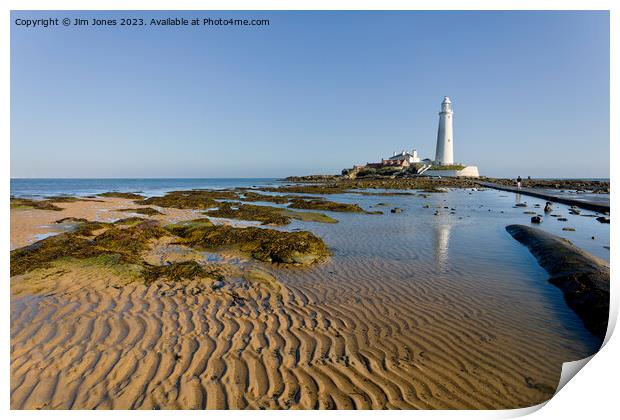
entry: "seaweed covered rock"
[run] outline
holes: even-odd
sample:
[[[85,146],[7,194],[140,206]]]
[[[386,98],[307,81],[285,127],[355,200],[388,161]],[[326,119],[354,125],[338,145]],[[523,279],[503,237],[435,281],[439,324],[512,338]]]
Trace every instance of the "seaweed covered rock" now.
[[[205,212],[206,215],[213,217],[234,219],[252,221],[258,221],[263,224],[284,225],[291,223],[291,218],[282,214],[281,209],[273,207],[244,204],[234,206],[230,203],[226,202],[220,204],[219,208]]]
[[[113,226],[108,229],[94,238],[93,243],[100,250],[120,254],[126,257],[128,261],[134,261],[138,260],[141,253],[149,248],[149,243],[153,240],[170,235],[169,231],[165,230],[154,221],[145,221],[136,225],[124,228]]]
[[[256,192],[250,191],[245,191],[240,199],[241,201],[252,202],[260,201],[267,202],[271,202],[279,204],[285,204],[289,202],[291,196],[281,195],[270,195],[260,194]]]
[[[117,211],[122,212],[127,212],[150,216],[157,215],[161,215],[162,213],[155,209],[150,207],[145,207],[141,208],[126,208],[117,210]]]
[[[591,332],[602,340],[606,333],[609,315],[610,291],[610,274],[609,265],[604,261],[580,249],[567,240],[536,228],[520,225],[510,225],[505,228],[514,238],[526,246],[551,277],[549,281],[563,291],[566,302],[582,319],[585,325]]]
[[[140,253],[147,249],[150,240],[169,235],[168,231],[152,223],[145,221],[126,228],[122,228],[115,224],[108,224],[100,222],[92,222],[82,223],[75,232],[66,233],[46,238],[31,245],[11,251],[10,256],[10,272],[12,276],[36,269],[49,267],[52,262],[67,258],[85,259],[99,256],[105,254],[118,254],[127,263],[142,264]],[[104,231],[91,238],[99,230]]]
[[[277,187],[270,187],[262,188],[261,190],[270,192],[293,193],[318,194],[339,194],[346,193],[350,187],[345,184],[335,183],[324,183],[301,185],[285,185]]]
[[[51,200],[34,200],[21,198],[17,198],[11,197],[10,201],[10,205],[11,209],[31,209],[44,210],[61,211],[64,209],[57,206],[52,203]]]
[[[287,181],[299,183],[304,183],[297,185],[285,185],[281,187],[276,187],[264,188],[265,191],[300,193],[333,194],[352,192],[356,190],[378,189],[421,190],[431,192],[443,192],[445,188],[479,188],[478,180],[472,178],[456,177],[445,177],[441,178],[433,177],[386,177],[377,175],[360,179],[348,179],[345,177],[288,177]]]
[[[182,238],[180,243],[204,249],[212,249],[232,247],[250,255],[255,259],[266,262],[276,262],[290,264],[309,264],[320,261],[329,255],[329,251],[321,239],[306,231],[286,232],[255,227],[239,228],[223,225],[214,225],[200,219],[188,222],[184,222],[168,227],[171,233]]]
[[[363,213],[365,212],[359,205],[355,204],[342,203],[319,199],[308,200],[298,199],[294,199],[289,206],[289,208],[303,209],[332,211],[337,212],[348,212]]]
[[[11,251],[10,256],[10,275],[15,276],[39,268],[46,268],[50,266],[52,262],[69,257],[81,259],[95,257],[103,253],[93,245],[92,241],[73,233],[67,233],[46,238],[31,245]]]
[[[162,207],[184,209],[198,209],[202,210],[217,207],[220,203],[215,199],[237,199],[238,195],[231,191],[189,190],[191,191],[172,191],[161,197],[150,197],[143,200],[134,201],[135,204],[142,205],[154,205]]]
[[[141,199],[145,197],[141,195],[136,193],[126,192],[119,192],[113,191],[111,192],[107,192],[99,194],[97,195],[103,197],[115,198],[136,199]]]
[[[290,223],[292,219],[309,222],[328,223],[337,223],[339,221],[322,213],[314,212],[301,212],[295,211],[285,208],[266,206],[235,204],[226,202],[221,204],[219,208],[203,213],[212,217],[261,222],[264,226],[268,224],[275,225],[285,225]]]
[[[173,282],[178,282],[184,280],[190,280],[196,278],[204,278],[221,279],[222,275],[215,270],[207,270],[197,262],[193,261],[186,261],[184,262],[175,262],[167,265],[161,266],[148,265],[144,267],[142,273],[144,280],[147,285],[157,280],[162,279]]]

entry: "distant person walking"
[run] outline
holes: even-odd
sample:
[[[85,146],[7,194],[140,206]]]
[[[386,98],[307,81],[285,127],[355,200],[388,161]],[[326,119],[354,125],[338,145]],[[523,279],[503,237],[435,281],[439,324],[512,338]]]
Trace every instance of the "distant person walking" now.
[[[517,182],[517,188],[519,188],[520,189],[522,185],[522,178],[519,176],[518,175]]]

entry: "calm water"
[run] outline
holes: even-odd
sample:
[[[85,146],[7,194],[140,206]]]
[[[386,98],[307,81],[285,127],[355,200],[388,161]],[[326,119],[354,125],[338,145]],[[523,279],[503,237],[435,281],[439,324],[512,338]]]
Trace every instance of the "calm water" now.
[[[168,178],[162,179],[152,178],[138,179],[134,178],[76,179],[52,179],[19,178],[11,180],[11,196],[34,198],[63,195],[78,195],[83,196],[97,194],[110,191],[129,192],[136,192],[148,196],[163,195],[166,191],[206,188],[220,189],[225,188],[261,186],[276,184],[276,179],[270,178],[210,178],[206,179],[194,178]]]
[[[358,194],[330,195],[333,201],[358,203],[368,210],[383,209],[384,215],[329,214],[340,221],[335,225],[313,224],[296,221],[288,227],[312,230],[325,241],[335,255],[329,262],[300,273],[295,270],[279,272],[277,277],[307,295],[312,301],[331,305],[346,313],[349,304],[365,298],[369,307],[368,317],[373,320],[372,311],[379,311],[414,318],[421,308],[433,308],[432,325],[445,327],[445,332],[473,321],[468,330],[493,339],[492,354],[515,351],[524,367],[558,376],[563,362],[582,358],[598,350],[597,340],[586,330],[578,316],[566,305],[562,292],[548,282],[549,276],[527,249],[506,232],[505,227],[510,224],[530,225],[530,216],[523,211],[542,211],[533,206],[537,203],[544,207],[544,200],[494,190],[472,191],[455,189],[445,193],[431,194],[429,198],[414,196],[362,196]],[[567,218],[568,222],[561,222],[552,217],[544,216],[544,222],[536,227],[569,239],[578,246],[605,260],[609,260],[609,225],[603,225],[593,218],[568,214],[568,206],[556,204],[553,212]],[[402,314],[401,309],[389,307],[395,300],[395,289],[399,297],[411,299],[411,314]],[[439,335],[449,341],[466,340],[448,332]],[[405,210],[401,213],[391,214],[389,209],[396,206]],[[527,202],[527,208],[513,206],[519,202]],[[574,232],[563,231],[561,227],[574,227]],[[380,203],[390,203],[388,207],[375,207]],[[581,214],[595,214],[584,210]]]

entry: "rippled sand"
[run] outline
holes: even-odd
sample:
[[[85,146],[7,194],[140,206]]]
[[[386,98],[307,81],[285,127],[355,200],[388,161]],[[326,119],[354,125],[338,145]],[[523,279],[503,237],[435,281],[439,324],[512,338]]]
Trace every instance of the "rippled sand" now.
[[[173,286],[158,282],[148,286],[127,282],[112,271],[85,264],[49,269],[34,282],[27,274],[11,278],[11,407],[15,409],[178,408],[513,408],[533,405],[551,398],[558,381],[562,362],[581,358],[597,349],[593,339],[563,302],[560,292],[546,284],[546,276],[526,250],[497,233],[469,249],[453,252],[460,235],[471,235],[467,227],[447,229],[441,225],[414,224],[406,213],[398,218],[387,215],[337,215],[342,222],[334,226],[293,225],[317,230],[334,251],[334,257],[323,265],[300,269],[261,265],[242,259],[230,273],[258,266],[274,275],[281,285],[278,291],[260,284],[240,286],[238,295],[212,290],[197,281]],[[47,229],[39,227],[68,215],[88,218],[127,217],[126,213],[116,215],[105,209],[127,207],[125,200],[107,200],[103,203],[63,203],[64,212],[12,210],[11,246],[22,246]],[[193,218],[195,213],[166,209],[166,218]],[[508,261],[498,269],[495,260]],[[368,224],[361,230],[359,218]]]

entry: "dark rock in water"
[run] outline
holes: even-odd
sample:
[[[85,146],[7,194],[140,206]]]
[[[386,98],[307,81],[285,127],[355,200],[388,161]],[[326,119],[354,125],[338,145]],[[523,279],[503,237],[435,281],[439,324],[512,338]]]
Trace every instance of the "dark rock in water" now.
[[[517,203],[516,202],[515,207],[527,207],[527,204],[525,203]]]
[[[530,215],[534,214],[535,216],[536,212],[532,211],[525,211],[524,214],[528,214]]]
[[[564,222],[569,220],[565,218],[559,218],[556,220]]]
[[[81,218],[70,217],[66,217],[55,221],[55,223],[59,224],[66,223],[87,223],[88,221],[87,219]]]
[[[562,216],[561,215],[555,214],[551,214],[548,216],[553,217],[557,218]]]
[[[608,224],[610,223],[610,219],[608,217],[603,216],[599,217],[598,217],[595,219],[601,223]]]
[[[544,212],[547,213],[551,212],[552,210],[552,206],[550,202],[546,202],[544,209]]]
[[[571,227],[565,227],[561,229],[564,231],[576,231],[576,229]]]
[[[580,215],[580,211],[578,210],[571,209],[570,211],[569,209],[569,214],[576,215]]]
[[[534,204],[534,207],[538,208],[541,207],[540,204],[536,203],[538,204]]]
[[[591,239],[594,240],[595,240],[595,236],[592,236]]]
[[[535,216],[531,218],[531,223],[540,224],[542,222],[542,218],[539,216]]]
[[[391,208],[391,213],[401,213],[403,210],[400,208],[396,207],[392,209]]]
[[[429,208],[431,207],[427,204],[423,205],[423,208]]]
[[[434,215],[437,216],[440,214],[439,211],[435,211]]]
[[[567,240],[535,228],[521,225],[510,225],[505,228],[514,238],[526,246],[551,277],[549,281],[563,291],[566,302],[582,319],[587,329],[602,340],[606,334],[609,315],[610,292],[610,271],[608,263],[580,249]]]

